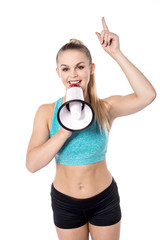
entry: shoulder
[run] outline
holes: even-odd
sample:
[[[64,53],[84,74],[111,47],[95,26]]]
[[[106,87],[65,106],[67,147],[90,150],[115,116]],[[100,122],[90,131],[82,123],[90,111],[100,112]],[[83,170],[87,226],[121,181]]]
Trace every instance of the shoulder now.
[[[54,103],[48,103],[42,104],[39,106],[37,111],[47,114],[48,112],[48,114],[52,111],[54,107],[56,102],[52,102]]]
[[[106,107],[106,111],[107,111],[110,122],[113,123],[114,119],[114,117],[112,115],[111,110],[113,102],[117,101],[118,99],[118,95],[114,95],[107,97],[103,99],[103,103],[104,102]]]
[[[53,113],[56,102],[52,102],[54,103],[48,103],[42,104],[38,107],[36,115],[37,116],[45,121],[47,125],[47,126],[49,130],[51,125]]]
[[[111,106],[114,100],[115,102],[116,100],[119,96],[120,95],[113,95],[108,97],[107,97],[103,99],[107,104],[110,108]]]
[[[112,95],[111,97],[107,97],[102,99],[105,105],[107,113],[110,114],[110,112],[112,101]]]

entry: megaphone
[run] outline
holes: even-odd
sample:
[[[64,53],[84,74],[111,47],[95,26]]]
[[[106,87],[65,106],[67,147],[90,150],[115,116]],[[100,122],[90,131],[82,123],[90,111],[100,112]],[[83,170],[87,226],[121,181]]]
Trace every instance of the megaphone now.
[[[84,98],[82,88],[78,85],[80,84],[71,84],[66,93],[66,103],[62,104],[58,111],[57,116],[57,118],[61,126],[66,129],[73,132],[77,132],[82,131],[88,128],[92,123],[94,119],[94,111],[91,105],[84,101]]]

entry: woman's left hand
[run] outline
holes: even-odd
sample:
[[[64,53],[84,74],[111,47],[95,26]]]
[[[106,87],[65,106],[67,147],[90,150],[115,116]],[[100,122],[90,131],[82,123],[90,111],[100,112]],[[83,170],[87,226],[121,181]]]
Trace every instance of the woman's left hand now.
[[[103,16],[102,21],[103,29],[101,33],[101,34],[97,32],[96,33],[101,44],[101,45],[105,51],[113,57],[114,57],[115,54],[119,51],[120,51],[119,44],[119,39],[118,35],[117,35],[114,33],[110,32],[105,21],[104,17]]]

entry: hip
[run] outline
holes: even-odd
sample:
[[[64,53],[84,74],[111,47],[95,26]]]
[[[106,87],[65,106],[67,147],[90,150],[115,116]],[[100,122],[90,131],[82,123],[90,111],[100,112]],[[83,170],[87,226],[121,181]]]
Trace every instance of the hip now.
[[[105,190],[94,196],[89,198],[84,199],[80,199],[69,196],[62,193],[56,190],[52,183],[51,190],[51,204],[53,212],[54,220],[55,225],[58,227],[67,229],[72,228],[76,228],[82,226],[88,222],[88,221],[92,224],[98,226],[107,226],[112,225],[119,222],[121,218],[120,198],[117,185],[113,177],[111,184],[105,189]]]

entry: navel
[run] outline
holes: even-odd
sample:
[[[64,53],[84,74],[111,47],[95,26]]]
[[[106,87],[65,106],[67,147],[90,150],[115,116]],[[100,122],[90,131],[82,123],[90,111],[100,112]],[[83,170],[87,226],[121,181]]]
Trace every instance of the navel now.
[[[79,185],[80,190],[84,189],[84,186],[81,182]]]

